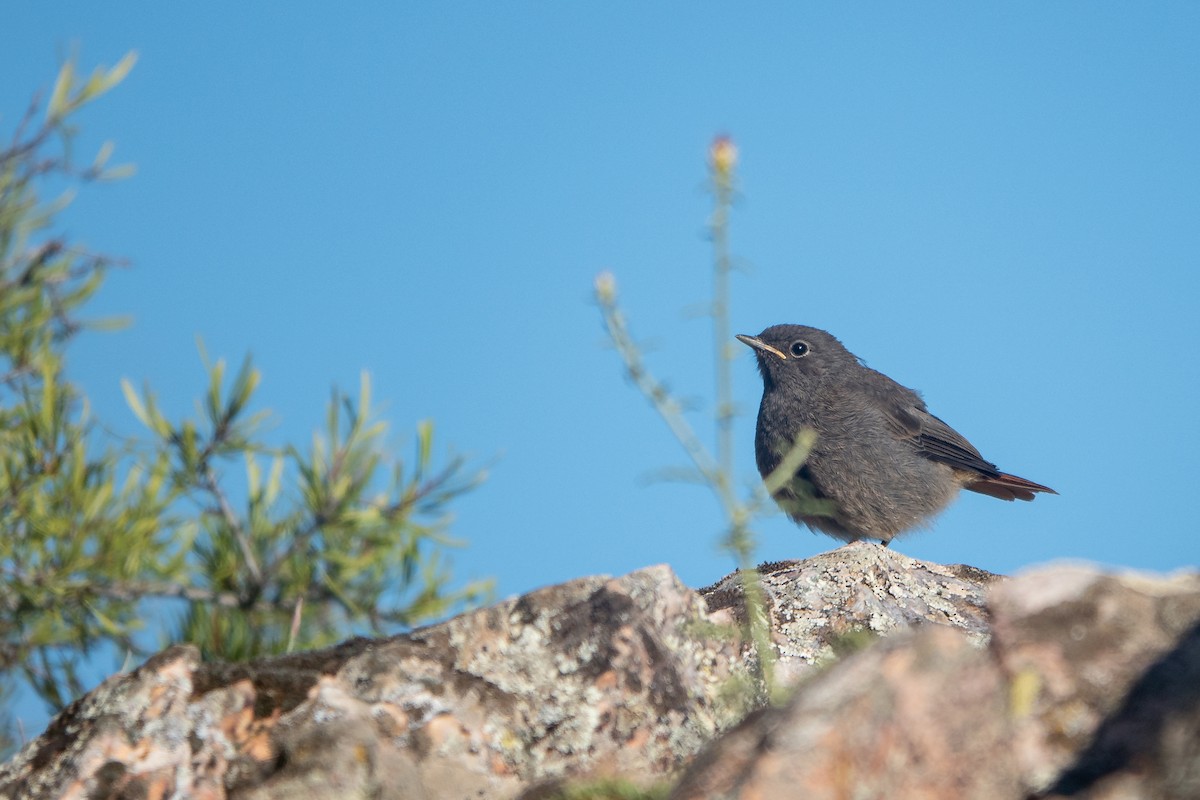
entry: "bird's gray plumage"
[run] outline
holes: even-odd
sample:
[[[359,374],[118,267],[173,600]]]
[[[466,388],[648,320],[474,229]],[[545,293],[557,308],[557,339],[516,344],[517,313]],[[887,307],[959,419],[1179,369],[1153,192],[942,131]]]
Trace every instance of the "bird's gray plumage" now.
[[[756,461],[764,478],[778,466],[804,427],[818,435],[807,461],[775,498],[796,521],[845,541],[876,537],[886,543],[899,534],[922,524],[948,506],[961,487],[1003,499],[1032,499],[1037,492],[1054,492],[1049,488],[1000,471],[959,433],[929,411],[919,394],[866,366],[827,331],[800,325],[776,325],[756,337],[737,337],[754,348],[765,386],[756,429]]]

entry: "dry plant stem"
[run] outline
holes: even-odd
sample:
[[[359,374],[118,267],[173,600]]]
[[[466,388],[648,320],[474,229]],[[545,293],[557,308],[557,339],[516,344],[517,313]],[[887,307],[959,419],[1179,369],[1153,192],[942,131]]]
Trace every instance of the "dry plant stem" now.
[[[721,491],[719,487],[730,483],[727,474],[723,482],[717,478],[720,468],[681,413],[679,405],[662,384],[649,373],[642,362],[640,351],[632,340],[616,302],[615,288],[607,286],[597,289],[596,295],[608,333],[623,361],[627,372],[637,388],[650,400],[710,486],[717,490],[730,527],[728,542],[738,560],[747,616],[747,630],[756,652],[764,691],[770,699],[775,700],[774,657],[765,600],[757,572],[751,564],[752,544],[747,525],[749,518],[760,506],[756,499],[750,504],[741,504],[731,491]],[[769,478],[776,489],[788,480],[807,454],[808,448],[797,444]]]
[[[747,617],[746,626],[758,658],[758,667],[760,671],[763,692],[768,702],[775,702],[781,699],[774,675],[776,657],[771,638],[771,625],[760,575],[757,569],[752,567],[739,568],[739,577],[742,585],[744,605]]]
[[[715,412],[719,469],[717,489],[724,497],[725,506],[732,508],[736,505],[731,484],[734,471],[733,438],[733,422],[735,414],[732,389],[730,342],[732,338],[729,319],[729,275],[731,267],[728,239],[728,222],[733,190],[731,172],[717,169],[713,173],[713,187],[715,204],[710,228],[714,252],[714,290],[712,306],[717,407]]]
[[[792,446],[776,468],[765,478],[755,495],[745,507],[749,518],[763,512],[774,503],[773,496],[794,478],[796,473],[805,462],[816,442],[816,432],[805,427],[800,432]]]
[[[714,282],[712,311],[713,319],[715,374],[717,403],[715,413],[719,471],[715,486],[730,514],[727,544],[738,562],[747,619],[747,629],[757,655],[763,690],[770,700],[775,692],[774,661],[766,603],[759,576],[752,563],[754,544],[748,523],[758,510],[757,497],[744,505],[735,498],[732,485],[734,470],[733,443],[733,422],[735,414],[732,389],[729,308],[731,259],[729,253],[729,213],[732,203],[736,152],[726,139],[716,145],[724,148],[723,154],[714,148],[711,174],[714,206],[710,230],[712,239]]]
[[[725,167],[714,160],[712,175],[714,206],[710,230],[712,239],[714,284],[712,310],[713,322],[716,394],[717,400],[715,415],[719,468],[714,485],[726,509],[730,525],[727,543],[738,562],[747,619],[747,628],[757,654],[763,689],[769,699],[774,692],[774,660],[765,600],[758,574],[752,565],[753,539],[747,523],[755,512],[755,504],[742,504],[735,498],[732,485],[734,471],[733,442],[733,422],[735,414],[732,389],[730,342],[732,338],[729,320],[729,276],[731,264],[728,231],[733,189],[732,165]]]
[[[716,407],[714,412],[719,470],[712,484],[727,511],[729,526],[726,544],[743,570],[750,569],[754,543],[748,525],[752,516],[751,509],[735,497],[733,487],[733,421],[735,414],[732,388],[729,309],[731,259],[729,253],[729,219],[735,183],[736,148],[727,137],[717,137],[710,151],[710,183],[714,204],[709,228],[713,251],[713,298],[711,308],[713,321]]]
[[[289,635],[285,652],[289,653],[293,652],[297,638],[298,638],[303,614],[303,595],[297,599],[294,610],[291,625],[289,631]]]
[[[713,249],[714,288],[712,306],[716,395],[716,459],[711,455],[682,414],[681,407],[665,387],[649,373],[642,360],[641,352],[633,341],[617,302],[615,280],[606,272],[597,277],[595,293],[607,330],[635,386],[655,407],[706,482],[717,495],[729,526],[724,545],[736,558],[746,609],[746,632],[758,656],[758,666],[764,694],[772,702],[780,700],[774,678],[774,652],[765,597],[757,570],[753,566],[754,539],[748,524],[773,504],[773,496],[791,481],[808,456],[816,440],[813,432],[803,430],[779,465],[744,503],[734,491],[733,419],[735,415],[731,369],[732,354],[729,315],[729,278],[732,262],[729,252],[729,219],[734,191],[737,150],[727,137],[719,137],[710,152],[710,175],[714,205],[709,227]]]
[[[597,291],[596,295],[608,333],[622,359],[629,377],[645,397],[649,399],[706,481],[713,486],[720,484],[720,467],[708,452],[680,411],[680,406],[664,386],[649,373],[642,362],[641,353],[630,337],[624,318],[616,304],[615,291]],[[731,494],[722,494],[721,499],[724,511],[731,520],[735,514]]]

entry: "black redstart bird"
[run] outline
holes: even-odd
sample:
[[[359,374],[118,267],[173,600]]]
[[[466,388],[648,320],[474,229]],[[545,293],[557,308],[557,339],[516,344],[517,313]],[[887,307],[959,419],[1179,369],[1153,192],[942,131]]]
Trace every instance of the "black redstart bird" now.
[[[757,421],[755,448],[758,469],[765,479],[792,449],[803,428],[815,431],[816,441],[805,463],[774,497],[795,521],[841,540],[878,539],[885,543],[943,510],[963,488],[1006,500],[1032,500],[1037,492],[1057,493],[1050,488],[997,470],[958,432],[929,412],[918,393],[865,366],[832,335],[820,329],[797,325],[775,325],[756,336],[738,335],[738,339],[754,349],[765,387]]]

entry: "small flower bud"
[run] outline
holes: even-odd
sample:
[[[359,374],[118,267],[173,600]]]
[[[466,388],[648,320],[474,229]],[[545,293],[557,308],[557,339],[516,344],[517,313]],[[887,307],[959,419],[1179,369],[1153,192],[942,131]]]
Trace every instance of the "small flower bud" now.
[[[615,278],[610,271],[604,270],[597,275],[594,282],[594,286],[596,294],[599,300],[604,303],[611,303],[615,300],[616,290],[616,285]]]
[[[736,165],[738,154],[737,149],[730,137],[726,135],[721,135],[715,138],[710,148],[710,163],[713,170],[724,177],[730,174]]]

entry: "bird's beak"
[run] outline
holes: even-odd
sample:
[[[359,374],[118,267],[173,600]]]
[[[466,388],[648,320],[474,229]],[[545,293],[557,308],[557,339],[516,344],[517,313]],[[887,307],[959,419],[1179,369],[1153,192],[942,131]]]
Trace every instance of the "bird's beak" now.
[[[783,360],[788,358],[783,352],[767,344],[757,337],[739,334],[735,337],[743,343],[763,353],[769,353]]]

